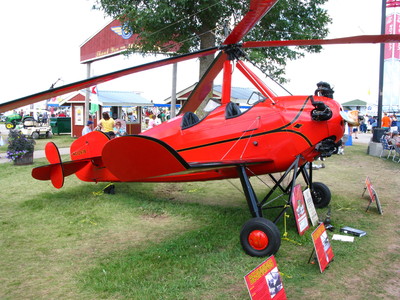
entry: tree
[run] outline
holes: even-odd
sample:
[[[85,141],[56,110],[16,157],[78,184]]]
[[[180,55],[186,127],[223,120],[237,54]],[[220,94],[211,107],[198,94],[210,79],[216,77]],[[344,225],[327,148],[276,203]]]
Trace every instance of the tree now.
[[[231,23],[236,24],[248,10],[250,0],[108,0],[96,0],[96,8],[103,10],[106,14],[119,19],[135,33],[140,33],[140,52],[145,54],[154,53],[169,53],[171,48],[171,40],[178,42],[181,48],[173,54],[187,53],[191,51],[210,48],[222,43],[225,37],[224,33]],[[253,29],[245,38],[245,40],[278,40],[324,38],[328,32],[327,26],[331,21],[326,11],[321,6],[328,0],[280,0],[263,19]],[[284,72],[287,60],[293,60],[303,56],[305,52],[320,52],[322,46],[308,46],[306,47],[288,47],[253,49],[247,51],[250,58],[261,66],[262,70],[266,72],[273,78],[285,83]],[[201,59],[200,64],[200,75],[203,74],[214,58],[209,56]],[[129,49],[134,52],[139,49]]]

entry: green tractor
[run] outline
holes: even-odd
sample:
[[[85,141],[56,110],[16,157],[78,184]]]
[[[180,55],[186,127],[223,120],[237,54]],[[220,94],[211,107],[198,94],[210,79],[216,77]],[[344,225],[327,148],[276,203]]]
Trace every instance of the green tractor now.
[[[10,130],[13,129],[19,124],[26,120],[34,119],[33,117],[29,116],[22,116],[18,114],[13,114],[8,116],[7,115],[5,122],[5,127]]]

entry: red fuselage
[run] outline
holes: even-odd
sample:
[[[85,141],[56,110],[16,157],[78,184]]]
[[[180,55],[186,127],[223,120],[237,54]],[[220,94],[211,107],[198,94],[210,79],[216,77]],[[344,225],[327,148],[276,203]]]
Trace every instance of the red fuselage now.
[[[272,98],[275,104],[268,100],[258,103],[238,116],[227,118],[226,113],[227,105],[222,105],[211,112],[199,122],[185,129],[181,127],[182,115],[144,132],[141,134],[162,140],[173,148],[190,164],[197,163],[241,161],[245,162],[265,160],[269,162],[250,167],[253,174],[264,174],[285,171],[293,162],[298,154],[303,156],[302,162],[311,161],[320,154],[314,149],[318,143],[329,137],[338,142],[344,133],[344,123],[340,114],[341,106],[334,100],[328,98],[314,96],[315,101],[321,101],[328,105],[332,112],[332,118],[327,121],[314,121],[311,117],[311,111],[315,108],[307,96],[288,96]],[[219,179],[238,176],[234,170],[230,169],[225,171],[221,170],[215,174],[213,179]],[[205,180],[201,174],[179,175],[181,181],[190,180]]]

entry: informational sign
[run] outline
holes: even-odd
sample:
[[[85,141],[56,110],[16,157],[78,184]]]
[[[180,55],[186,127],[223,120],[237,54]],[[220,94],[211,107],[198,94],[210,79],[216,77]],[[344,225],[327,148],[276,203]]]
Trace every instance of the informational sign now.
[[[307,209],[312,225],[312,226],[316,226],[317,225],[319,220],[318,217],[314,204],[312,197],[311,192],[309,188],[307,188],[307,189],[303,191],[303,194]]]
[[[272,256],[265,261],[249,273],[244,277],[250,296],[251,300],[265,300],[272,299],[276,300],[287,299],[283,286],[282,280],[278,270],[275,258]]]
[[[307,212],[300,183],[294,187],[292,192],[291,195],[291,199],[293,211],[295,218],[298,231],[298,232],[302,236],[309,227],[308,219],[307,216]]]
[[[325,270],[328,265],[332,260],[334,256],[333,252],[325,227],[323,223],[321,223],[314,231],[312,234],[312,239],[314,244],[314,248],[317,258],[321,273]]]
[[[98,60],[117,55],[122,53],[130,48],[140,48],[140,39],[139,34],[133,32],[127,25],[122,23],[118,20],[114,20],[104,27],[97,33],[86,41],[80,48],[80,59],[81,63],[85,63]],[[180,45],[176,42],[171,41],[161,46],[165,52],[173,53],[179,50]]]
[[[75,121],[75,125],[84,125],[84,107],[82,106],[75,106],[74,109],[75,109],[74,113]]]
[[[383,214],[382,208],[380,202],[380,201],[376,192],[372,185],[372,183],[369,177],[367,176],[366,178],[364,191],[363,195],[363,197],[367,189],[370,197],[370,201],[366,210],[367,211],[368,211],[370,206],[373,203],[371,202],[376,202],[377,208],[379,213],[382,214]]]

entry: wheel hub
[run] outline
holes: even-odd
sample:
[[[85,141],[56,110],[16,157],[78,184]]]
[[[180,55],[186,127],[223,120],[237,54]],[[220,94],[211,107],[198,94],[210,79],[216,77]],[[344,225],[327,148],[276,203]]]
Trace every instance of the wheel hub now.
[[[261,250],[265,249],[268,245],[269,242],[268,237],[265,232],[264,232],[260,230],[254,230],[249,234],[248,241],[251,247],[252,247],[257,250]]]

